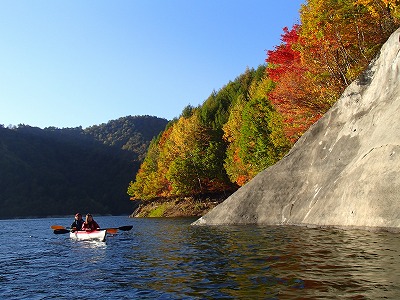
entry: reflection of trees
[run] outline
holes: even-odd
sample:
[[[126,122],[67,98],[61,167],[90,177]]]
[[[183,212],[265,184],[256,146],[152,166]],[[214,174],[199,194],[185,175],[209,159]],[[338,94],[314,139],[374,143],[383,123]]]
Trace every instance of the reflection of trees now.
[[[393,259],[398,256],[399,242],[392,240],[390,234],[382,234],[359,231],[346,231],[331,229],[312,229],[301,227],[290,227],[222,226],[216,227],[191,227],[186,231],[178,231],[169,236],[162,232],[156,235],[149,249],[156,248],[139,257],[145,268],[150,271],[147,284],[149,288],[180,297],[199,297],[203,299],[266,299],[270,298],[287,299],[314,299],[323,298],[330,299],[359,296],[373,299],[384,295],[393,296],[396,292],[396,285],[399,281],[394,274],[398,274],[399,266],[393,263]],[[163,278],[162,282],[151,280],[151,277]]]

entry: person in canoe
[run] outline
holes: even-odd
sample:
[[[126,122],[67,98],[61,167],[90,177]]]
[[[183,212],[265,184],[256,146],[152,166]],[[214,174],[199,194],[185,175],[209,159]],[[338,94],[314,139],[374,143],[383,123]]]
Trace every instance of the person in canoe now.
[[[100,227],[97,223],[93,218],[91,214],[89,212],[86,216],[86,219],[82,226],[82,230],[91,231],[100,229]]]
[[[83,226],[84,220],[82,218],[82,214],[76,212],[74,222],[72,223],[70,227],[72,232],[83,229],[82,228],[82,224]]]

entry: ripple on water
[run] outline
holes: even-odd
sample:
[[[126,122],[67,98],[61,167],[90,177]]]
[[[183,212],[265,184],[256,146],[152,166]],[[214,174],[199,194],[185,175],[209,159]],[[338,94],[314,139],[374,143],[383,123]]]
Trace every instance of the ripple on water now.
[[[0,230],[0,238],[8,242],[0,244],[1,257],[0,264],[0,299],[61,299],[84,298],[119,299],[342,299],[378,299],[383,298],[396,299],[400,297],[400,280],[397,275],[400,270],[400,243],[397,234],[290,227],[235,226],[193,227],[190,219],[129,219],[121,217],[99,217],[98,222],[110,227],[128,224],[134,225],[133,230],[110,236],[106,243],[73,241],[66,236],[51,234],[49,227],[53,224],[69,224],[70,219],[4,220],[15,229],[16,234],[5,238],[6,232]]]

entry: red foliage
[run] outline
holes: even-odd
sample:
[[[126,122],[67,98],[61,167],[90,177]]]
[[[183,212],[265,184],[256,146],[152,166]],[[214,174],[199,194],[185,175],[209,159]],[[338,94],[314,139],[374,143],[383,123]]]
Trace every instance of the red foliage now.
[[[300,26],[297,24],[290,30],[286,27],[283,28],[284,34],[281,35],[282,44],[275,47],[275,50],[271,50],[267,51],[268,58],[265,60],[268,64],[267,73],[268,75],[273,81],[278,82],[282,75],[288,72],[293,72],[297,73],[302,72],[302,69],[298,69],[297,63],[300,63],[300,52],[293,49],[293,45],[294,45],[298,42],[299,36],[298,31],[299,33]]]
[[[284,34],[282,34],[282,44],[278,46],[272,51],[267,51],[268,57],[266,61],[268,64],[267,75],[275,82],[276,86],[268,95],[269,100],[282,115],[284,119],[284,130],[287,137],[294,143],[308,128],[311,124],[317,120],[320,116],[311,104],[310,98],[312,97],[306,75],[307,68],[302,64],[301,53],[298,49],[300,45],[299,36],[300,26],[295,24],[290,31],[287,27],[283,28]]]

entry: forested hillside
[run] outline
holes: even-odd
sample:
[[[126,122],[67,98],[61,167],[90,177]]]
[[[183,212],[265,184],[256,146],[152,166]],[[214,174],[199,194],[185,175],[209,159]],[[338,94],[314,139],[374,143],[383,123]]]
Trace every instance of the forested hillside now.
[[[332,106],[346,87],[363,72],[392,32],[400,25],[400,1],[390,0],[309,0],[300,8],[300,23],[288,28],[284,28],[280,44],[267,52],[266,63],[255,70],[249,69],[219,90],[214,92],[198,107],[186,106],[179,118],[170,122],[164,132],[152,141],[146,156],[134,181],[129,184],[128,191],[133,199],[154,199],[152,198],[203,194],[235,190],[253,178],[257,173],[273,164],[283,157],[302,134]]]
[[[149,144],[153,137],[158,135],[165,128],[167,121],[164,119],[148,116],[143,116],[139,117],[135,116],[127,116],[116,120],[112,120],[105,124],[91,126],[85,129],[84,133],[91,136],[95,139],[109,146],[117,147],[117,148],[128,151],[137,155],[137,161],[143,161]]]
[[[129,214],[133,207],[126,192],[126,186],[137,171],[151,139],[159,134],[165,127],[167,120],[148,116],[129,116],[103,124],[90,127],[86,129],[79,128],[66,128],[60,129],[51,127],[43,129],[22,125],[11,128],[0,127],[0,218],[58,215],[72,214],[77,211],[84,213],[89,211],[104,214]]]

